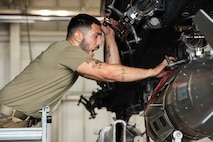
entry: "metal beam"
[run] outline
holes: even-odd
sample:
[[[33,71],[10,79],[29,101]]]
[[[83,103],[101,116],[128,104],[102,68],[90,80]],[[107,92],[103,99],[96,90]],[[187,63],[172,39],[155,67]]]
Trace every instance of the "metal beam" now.
[[[11,81],[19,72],[20,74],[20,24],[16,23],[11,23],[10,26],[10,34],[11,32],[10,37],[10,77]]]
[[[69,21],[72,16],[65,16],[67,17],[59,16],[48,16],[32,15],[0,15],[0,23],[25,23],[27,22],[32,23],[38,21],[42,21],[47,22],[52,21],[56,22]],[[102,17],[95,17],[100,20],[104,18]]]

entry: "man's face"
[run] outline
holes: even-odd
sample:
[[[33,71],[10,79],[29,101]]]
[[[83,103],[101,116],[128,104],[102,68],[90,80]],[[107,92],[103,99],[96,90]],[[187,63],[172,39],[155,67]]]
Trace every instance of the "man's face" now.
[[[84,50],[92,57],[94,56],[94,51],[98,49],[99,49],[99,47],[102,43],[102,38],[101,40],[102,34],[101,28],[100,26],[96,24],[92,24],[91,29],[85,34],[84,35],[83,39],[80,46],[82,46],[80,47]]]

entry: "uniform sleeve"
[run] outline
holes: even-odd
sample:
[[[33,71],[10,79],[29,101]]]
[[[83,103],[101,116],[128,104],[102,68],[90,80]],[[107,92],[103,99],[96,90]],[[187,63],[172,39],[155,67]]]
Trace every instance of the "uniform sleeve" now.
[[[74,71],[75,71],[78,66],[89,59],[93,58],[91,57],[84,51],[79,47],[68,47],[66,48],[65,48],[63,52],[61,54],[59,60],[59,64],[60,64],[67,67],[68,68]]]

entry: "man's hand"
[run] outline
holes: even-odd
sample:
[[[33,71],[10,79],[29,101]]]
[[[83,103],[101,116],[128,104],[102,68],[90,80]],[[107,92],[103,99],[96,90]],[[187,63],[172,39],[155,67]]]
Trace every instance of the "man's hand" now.
[[[168,66],[168,63],[166,59],[164,59],[160,64],[153,69],[155,76],[155,77],[159,78],[164,76],[166,72],[164,69]],[[171,62],[176,60],[175,59],[174,57],[173,57],[169,57],[169,59]]]
[[[106,25],[104,24],[104,20],[101,21],[102,25],[101,24],[101,29],[102,31],[105,35],[106,36],[114,37],[115,36],[115,32],[114,31],[109,25],[110,23],[110,25],[114,26],[118,25],[118,22],[111,18],[109,20],[109,24]]]

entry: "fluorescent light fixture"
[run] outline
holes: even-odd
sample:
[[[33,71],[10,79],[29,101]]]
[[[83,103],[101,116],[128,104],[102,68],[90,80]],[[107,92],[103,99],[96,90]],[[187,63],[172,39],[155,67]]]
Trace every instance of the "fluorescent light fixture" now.
[[[40,15],[45,16],[53,15],[51,14],[53,13],[49,10],[41,10],[39,11]]]
[[[79,13],[77,12],[70,11],[64,10],[52,10],[45,9],[41,10],[31,10],[30,13],[43,16],[67,16],[72,15],[76,13]]]
[[[68,16],[68,11],[64,10],[58,10],[57,12],[56,10],[56,15],[59,16]]]

